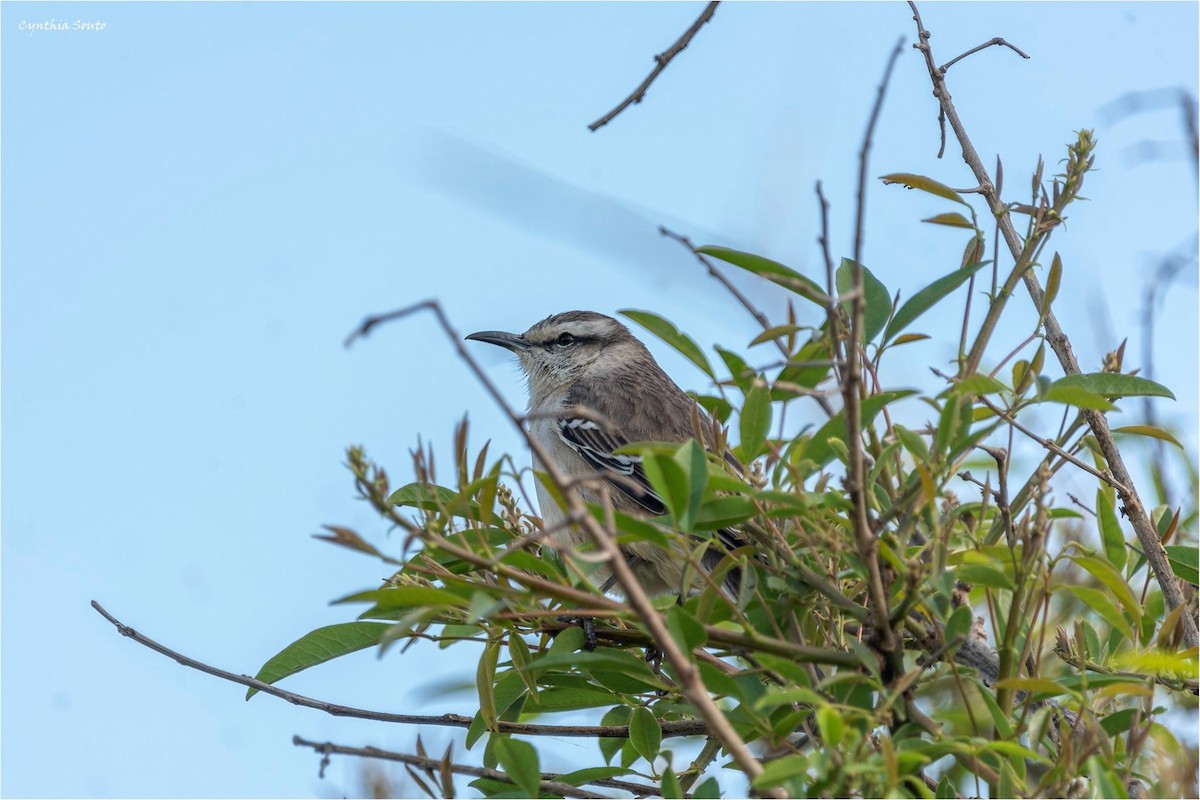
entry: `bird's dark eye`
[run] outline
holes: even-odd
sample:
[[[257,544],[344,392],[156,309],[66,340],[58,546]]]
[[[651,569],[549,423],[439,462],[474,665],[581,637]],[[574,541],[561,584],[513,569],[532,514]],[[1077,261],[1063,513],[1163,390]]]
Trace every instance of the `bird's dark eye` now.
[[[563,348],[571,345],[575,342],[575,338],[572,334],[564,332],[556,339],[556,344]]]

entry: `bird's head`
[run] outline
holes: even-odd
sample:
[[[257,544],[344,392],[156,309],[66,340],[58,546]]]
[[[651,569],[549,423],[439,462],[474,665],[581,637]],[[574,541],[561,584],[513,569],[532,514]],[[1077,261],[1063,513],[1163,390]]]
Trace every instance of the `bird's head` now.
[[[650,357],[645,347],[616,319],[591,311],[570,311],[553,315],[535,324],[522,334],[494,331],[483,331],[467,335],[467,339],[491,343],[508,349],[516,354],[529,381],[531,397],[535,399],[548,395],[557,389],[582,379],[592,377],[637,359]]]

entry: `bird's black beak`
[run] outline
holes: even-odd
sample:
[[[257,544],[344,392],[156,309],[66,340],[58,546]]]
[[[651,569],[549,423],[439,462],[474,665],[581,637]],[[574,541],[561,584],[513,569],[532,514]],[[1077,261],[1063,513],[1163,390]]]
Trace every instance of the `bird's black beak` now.
[[[530,345],[524,337],[519,335],[500,331],[481,331],[466,336],[466,340],[475,340],[501,346],[515,353],[519,353],[529,349]]]

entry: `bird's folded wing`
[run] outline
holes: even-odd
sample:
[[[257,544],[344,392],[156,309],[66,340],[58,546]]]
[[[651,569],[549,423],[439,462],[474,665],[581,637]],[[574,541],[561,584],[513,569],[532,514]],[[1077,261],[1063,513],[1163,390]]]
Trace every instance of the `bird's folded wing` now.
[[[608,432],[595,422],[580,417],[564,417],[557,420],[558,433],[561,439],[589,464],[606,477],[610,484],[625,496],[654,516],[666,513],[666,506],[654,490],[642,467],[642,459],[638,456],[613,452],[631,443],[618,434]],[[726,548],[733,549],[745,543],[741,536],[733,529],[721,529],[716,532],[718,538]]]
[[[640,456],[614,453],[614,451],[630,443],[620,436],[605,431],[596,423],[590,420],[576,417],[564,417],[557,420],[559,437],[586,462],[607,478],[613,487],[651,514],[658,515],[666,512],[666,506],[653,489],[643,469]]]

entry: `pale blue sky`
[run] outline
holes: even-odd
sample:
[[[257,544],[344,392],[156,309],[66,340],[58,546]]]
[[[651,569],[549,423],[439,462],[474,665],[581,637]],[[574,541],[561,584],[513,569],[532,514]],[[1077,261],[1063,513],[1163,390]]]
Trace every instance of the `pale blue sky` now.
[[[642,80],[652,61],[701,11],[703,3],[523,4],[4,3],[2,7],[3,352],[2,793],[8,796],[337,796],[359,793],[356,762],[338,758],[319,782],[316,756],[291,746],[291,735],[411,751],[417,730],[322,716],[188,670],[121,638],[87,606],[90,598],[162,643],[233,671],[248,672],[307,629],[349,619],[353,611],[327,602],[383,578],[383,566],[308,538],[323,523],[349,524],[383,546],[398,547],[352,493],[342,449],[359,442],[400,482],[410,474],[407,451],[421,434],[447,457],[454,422],[469,412],[476,442],[516,451],[520,445],[426,317],[391,325],[347,352],[341,340],[364,315],[437,296],[461,331],[523,327],[554,311],[649,308],[673,319],[703,345],[744,346],[756,330],[682,250],[653,232],[662,221],[700,241],[752,249],[812,273],[817,267],[814,180],[823,179],[833,205],[835,256],[849,255],[858,143],[890,47],[914,31],[906,4],[727,4],[637,105],[596,134],[585,128]],[[1066,268],[1057,314],[1087,369],[1128,336],[1130,365],[1141,362],[1138,317],[1144,284],[1165,252],[1194,246],[1197,186],[1174,107],[1113,121],[1100,110],[1125,92],[1177,87],[1197,93],[1196,4],[923,4],[939,62],[994,36],[1006,36],[1034,58],[992,47],[951,69],[950,90],[986,164],[1002,154],[1011,199],[1022,199],[1039,152],[1053,171],[1077,128],[1095,127],[1101,146],[1081,203],[1055,241]],[[289,679],[286,687],[335,702],[417,713],[472,712],[472,693],[432,697],[436,687],[473,682],[473,652],[417,646],[408,656],[361,654]],[[932,197],[872,184],[864,262],[894,290],[911,293],[957,266],[963,235],[917,222],[946,208]],[[938,162],[936,108],[921,58],[905,48],[880,121],[870,173],[919,172],[961,188],[972,182],[953,145]],[[1193,267],[1174,285],[1158,317],[1158,374],[1180,397],[1158,413],[1196,449],[1197,283]],[[957,331],[951,315],[920,326],[938,336],[884,374],[890,386],[929,385],[923,365],[949,357]],[[517,373],[499,351],[478,356],[515,402],[522,399]],[[649,344],[683,386],[704,390],[703,377],[654,341]],[[571,768],[595,752],[593,743],[563,741],[546,769]],[[1022,295],[1003,340],[1015,346],[1035,317]],[[1146,140],[1176,143],[1164,161],[1138,162],[1129,149]],[[21,23],[103,21],[105,30],[29,31]],[[459,735],[442,729],[420,732],[432,752]],[[755,288],[758,301],[775,310],[778,295]]]

